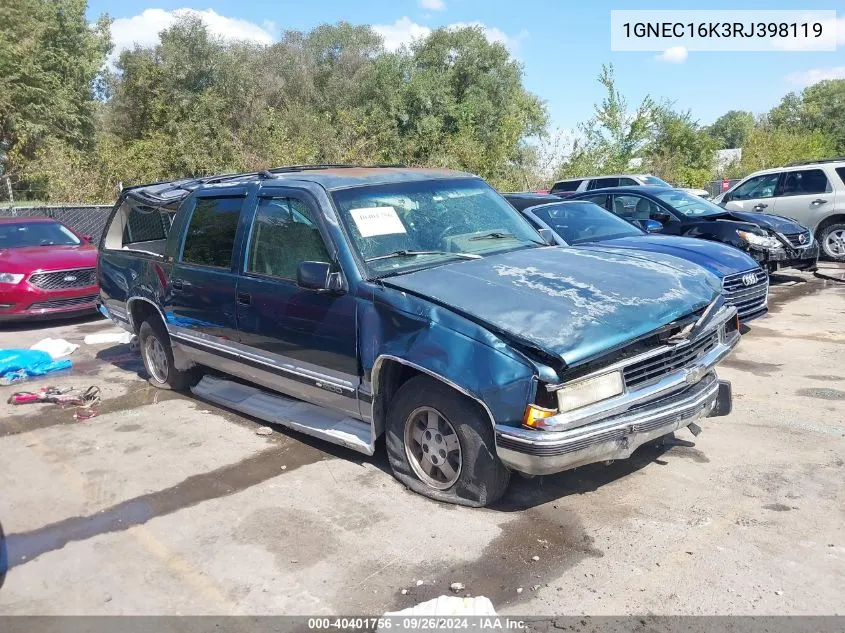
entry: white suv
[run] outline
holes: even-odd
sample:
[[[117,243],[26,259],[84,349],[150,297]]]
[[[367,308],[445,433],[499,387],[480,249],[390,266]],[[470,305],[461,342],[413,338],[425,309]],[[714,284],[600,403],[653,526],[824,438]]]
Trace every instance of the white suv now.
[[[590,190],[612,187],[651,186],[667,187],[676,188],[672,185],[655,176],[648,174],[615,174],[611,175],[566,179],[555,182],[549,193],[563,197]],[[709,192],[703,189],[681,188],[689,193],[703,197],[709,197]]]
[[[780,168],[758,171],[748,176],[726,192],[714,198],[713,202],[731,210],[764,212],[788,217],[809,228],[818,240],[823,256],[836,261],[845,261],[845,158],[795,163]]]

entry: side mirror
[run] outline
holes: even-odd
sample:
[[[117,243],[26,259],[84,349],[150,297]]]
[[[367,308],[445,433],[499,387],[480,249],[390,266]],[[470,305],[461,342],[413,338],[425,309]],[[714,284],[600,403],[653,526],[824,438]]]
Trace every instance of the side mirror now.
[[[341,292],[344,290],[342,278],[340,273],[332,272],[332,265],[326,262],[304,261],[299,263],[297,270],[297,284],[300,288],[322,292]]]
[[[662,223],[656,220],[652,219],[648,219],[642,222],[642,227],[646,232],[651,233],[658,233],[662,231],[664,227]]]
[[[730,192],[726,192],[722,196],[719,204],[723,204],[728,202],[732,199],[732,195]]]
[[[541,228],[536,229],[546,244],[552,246],[557,245],[554,233],[550,229]]]

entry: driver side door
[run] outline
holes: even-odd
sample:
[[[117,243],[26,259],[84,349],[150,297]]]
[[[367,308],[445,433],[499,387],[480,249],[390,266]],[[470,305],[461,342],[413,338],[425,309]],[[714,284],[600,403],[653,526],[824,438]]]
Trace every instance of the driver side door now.
[[[773,212],[773,199],[775,195],[780,175],[779,173],[772,173],[753,177],[736,187],[733,191],[726,195],[727,199],[723,206],[729,210],[742,211]]]

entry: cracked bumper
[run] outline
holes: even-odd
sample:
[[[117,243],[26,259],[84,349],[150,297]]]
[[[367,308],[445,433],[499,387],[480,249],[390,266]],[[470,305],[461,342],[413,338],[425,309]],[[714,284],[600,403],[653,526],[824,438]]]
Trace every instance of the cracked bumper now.
[[[640,446],[706,417],[728,415],[731,407],[730,382],[718,380],[712,371],[695,385],[678,393],[600,422],[560,432],[543,432],[522,428],[496,425],[496,441],[499,458],[511,469],[533,475],[551,474],[595,462],[627,458]]]

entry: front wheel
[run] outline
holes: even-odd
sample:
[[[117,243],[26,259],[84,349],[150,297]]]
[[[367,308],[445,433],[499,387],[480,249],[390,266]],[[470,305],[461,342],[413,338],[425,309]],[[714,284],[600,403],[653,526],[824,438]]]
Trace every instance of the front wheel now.
[[[818,239],[823,255],[829,259],[834,261],[841,262],[845,261],[845,224],[840,223],[827,226],[819,232]]]
[[[155,319],[148,319],[142,323],[138,333],[140,351],[145,368],[149,376],[149,381],[152,385],[162,389],[183,390],[190,388],[195,382],[194,371],[181,371],[176,369],[169,337],[161,322]]]
[[[403,384],[390,402],[386,427],[386,442],[389,461],[397,479],[413,491],[440,501],[469,506],[480,507],[490,504],[502,496],[509,482],[509,472],[497,456],[493,428],[488,416],[477,404],[440,382],[426,376],[418,376]]]

